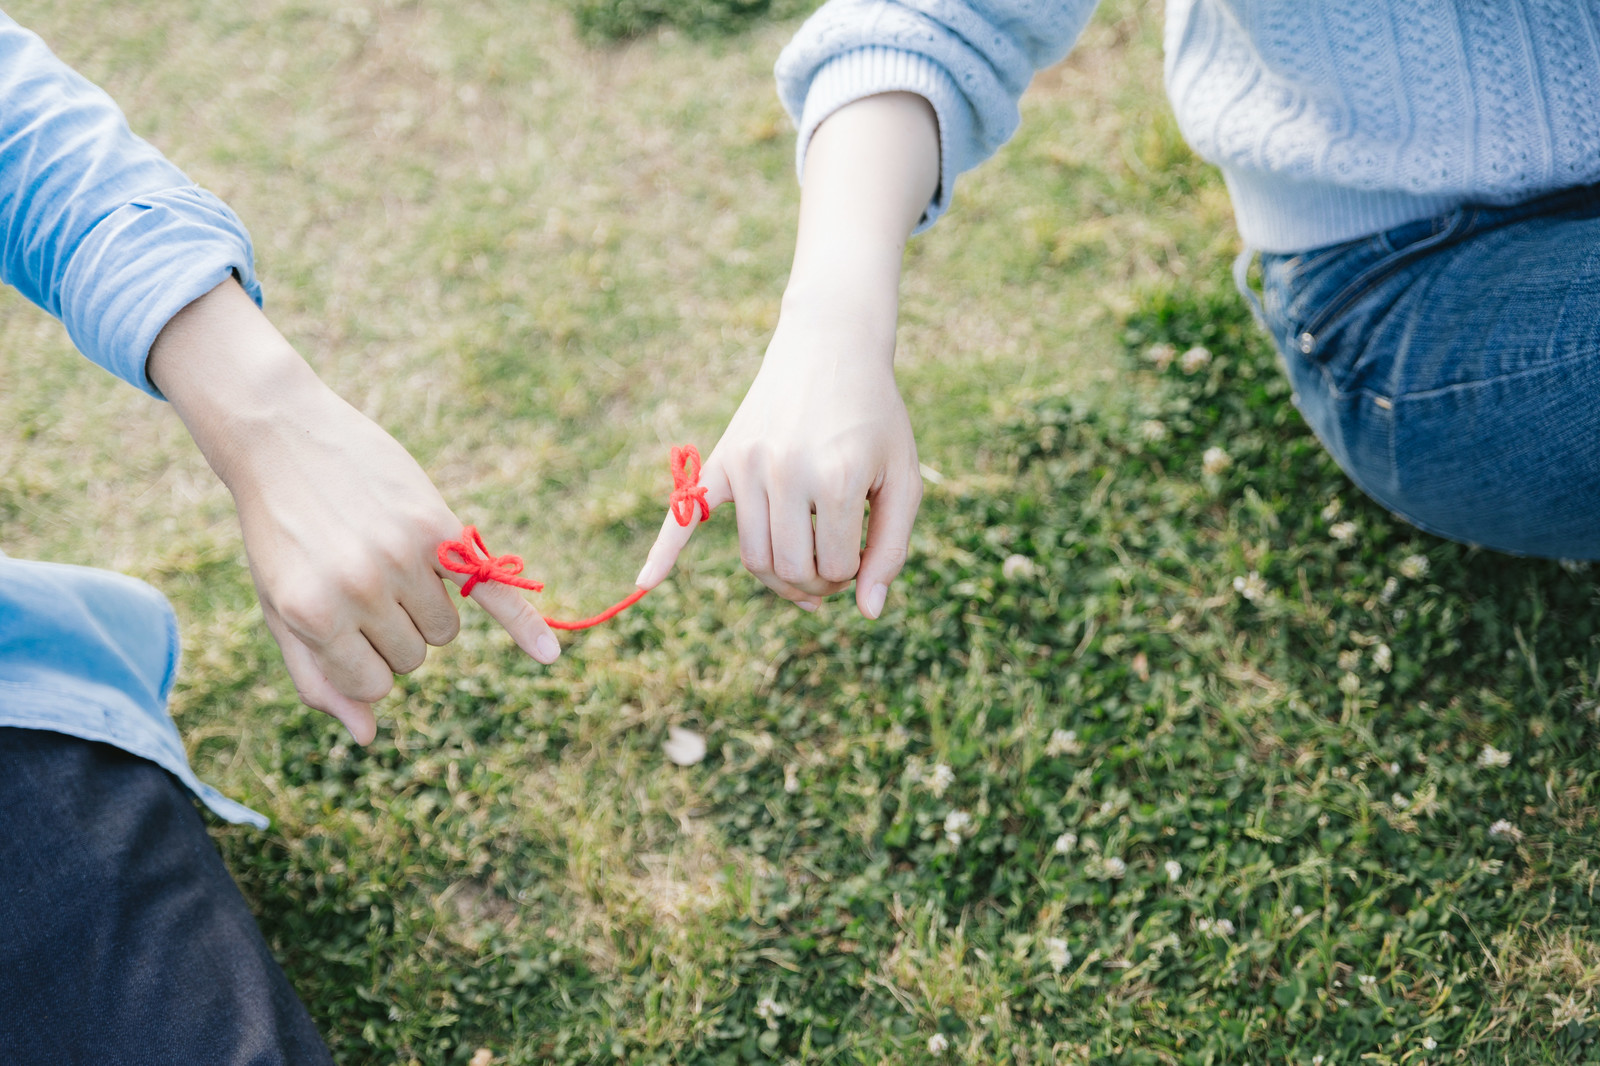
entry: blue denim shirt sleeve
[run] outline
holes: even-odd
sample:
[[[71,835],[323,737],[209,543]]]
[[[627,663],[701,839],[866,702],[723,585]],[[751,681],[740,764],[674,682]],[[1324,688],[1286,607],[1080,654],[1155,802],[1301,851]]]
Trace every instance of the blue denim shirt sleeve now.
[[[0,13],[0,278],[63,321],[74,343],[95,362],[151,394],[144,366],[154,338],[176,312],[233,274],[259,303],[248,233],[226,205],[195,185],[148,143],[134,136],[112,99],[57,59],[39,38]],[[129,577],[92,569],[9,559],[0,551],[0,726],[50,730],[116,746],[168,769],[221,818],[265,827],[266,819],[197,780],[166,702],[178,663],[178,630],[170,607],[155,589]]]
[[[74,344],[90,359],[135,386],[159,396],[144,372],[149,350],[158,333],[180,309],[233,275],[259,305],[261,294],[254,273],[251,241],[241,222],[222,201],[194,184],[155,148],[132,133],[121,111],[108,95],[61,62],[37,36],[0,13],[0,278],[63,322]]]
[[[165,706],[179,663],[179,640],[175,616],[165,600],[153,587],[128,576],[89,568],[11,559],[0,553],[0,726],[54,731],[112,745],[158,764],[178,778],[220,818],[265,828],[267,819],[200,781],[189,765],[181,738]]]

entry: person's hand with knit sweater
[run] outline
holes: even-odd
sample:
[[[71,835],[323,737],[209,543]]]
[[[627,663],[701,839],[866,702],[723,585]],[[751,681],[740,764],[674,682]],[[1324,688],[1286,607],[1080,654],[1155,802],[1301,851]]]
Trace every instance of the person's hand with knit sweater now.
[[[855,581],[857,605],[868,619],[881,614],[889,586],[905,561],[910,532],[921,498],[920,472],[910,421],[894,380],[893,365],[900,271],[906,240],[932,198],[939,179],[938,131],[932,107],[919,95],[892,93],[864,98],[838,110],[819,127],[808,150],[795,258],[776,331],[748,393],[701,471],[709,504],[734,503],[743,565],[772,590],[808,610]],[[666,576],[693,531],[668,515],[637,584],[650,589]]]
[[[185,308],[165,326],[150,351],[146,373],[171,403],[236,502],[251,568],[265,617],[303,702],[340,720],[359,744],[372,740],[376,727],[372,705],[391,690],[394,675],[420,666],[428,646],[449,643],[460,626],[446,580],[462,581],[437,563],[439,541],[459,536],[463,527],[420,466],[396,440],[326,387],[237,284],[229,280]],[[511,586],[481,582],[470,593],[530,655],[547,664],[558,658],[560,646],[538,612]]]

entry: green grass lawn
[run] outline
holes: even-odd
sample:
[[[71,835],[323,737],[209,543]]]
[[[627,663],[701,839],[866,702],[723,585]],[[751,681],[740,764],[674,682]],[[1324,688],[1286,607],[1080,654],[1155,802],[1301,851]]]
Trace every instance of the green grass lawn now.
[[[1236,243],[1220,178],[1184,150],[1160,93],[1159,4],[1107,2],[1076,54],[1034,84],[1018,140],[958,187],[953,215],[911,247],[900,339],[900,375],[931,479],[906,573],[877,625],[840,599],[810,617],[771,597],[739,569],[731,515],[699,532],[674,580],[613,626],[574,638],[556,668],[538,668],[469,605],[462,633],[381,705],[378,741],[355,750],[333,721],[299,706],[254,601],[229,500],[168,410],[74,356],[58,326],[10,292],[0,298],[0,544],[9,554],[114,567],[151,581],[177,604],[188,650],[174,709],[200,774],[274,818],[268,833],[218,827],[214,835],[340,1063],[928,1063],[1049,1063],[1526,1063],[1600,1061],[1600,858],[1592,858],[1600,790],[1600,600],[1587,569],[1491,556],[1417,533],[1361,498],[1319,449],[1225,274]],[[712,444],[757,366],[785,278],[796,203],[790,131],[769,76],[792,21],[717,38],[666,28],[624,45],[596,45],[554,1],[267,0],[259,4],[16,1],[8,10],[119,99],[140,131],[233,205],[253,231],[270,313],[329,382],[411,447],[457,509],[551,584],[547,610],[587,613],[626,592],[662,514],[669,442]],[[682,769],[661,753],[669,725],[704,734],[710,756]]]

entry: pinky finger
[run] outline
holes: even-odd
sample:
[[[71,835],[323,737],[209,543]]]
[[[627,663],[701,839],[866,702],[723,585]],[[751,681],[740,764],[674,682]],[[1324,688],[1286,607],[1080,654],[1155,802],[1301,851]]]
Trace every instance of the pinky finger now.
[[[678,557],[703,519],[701,512],[696,506],[687,525],[679,523],[674,513],[670,509],[663,521],[661,529],[636,580],[636,586],[647,590],[652,589],[670,573]],[[701,482],[706,489],[706,503],[711,510],[732,500],[731,485],[714,452],[700,472]]]
[[[306,705],[331,716],[343,724],[355,742],[363,746],[371,742],[376,734],[376,722],[372,704],[354,700],[340,693],[322,672],[309,648],[293,634],[272,609],[263,605],[268,626],[279,645],[284,661],[301,701]]]

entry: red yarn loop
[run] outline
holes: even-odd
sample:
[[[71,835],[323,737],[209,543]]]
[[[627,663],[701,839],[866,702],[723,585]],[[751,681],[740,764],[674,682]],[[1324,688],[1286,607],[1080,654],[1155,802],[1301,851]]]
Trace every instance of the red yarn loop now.
[[[441,542],[437,552],[440,564],[450,571],[466,575],[468,579],[461,588],[461,596],[466,597],[479,582],[497,582],[537,592],[544,588],[542,583],[517,577],[524,568],[524,560],[518,555],[490,556],[483,540],[476,527],[464,526],[462,540]]]
[[[702,520],[708,520],[712,514],[707,499],[707,488],[698,484],[703,462],[697,449],[693,444],[671,448],[670,463],[675,486],[669,498],[672,513],[680,526],[688,527],[694,517],[697,502]]]
[[[517,555],[491,556],[476,526],[465,526],[460,540],[442,542],[436,550],[440,564],[452,572],[468,575],[460,594],[466,598],[479,582],[501,583],[537,592],[544,589],[543,583],[518,577],[524,567],[524,560]],[[694,445],[672,447],[670,461],[674,487],[669,499],[672,514],[681,526],[687,527],[694,519],[697,504],[703,521],[711,516],[706,487],[698,485],[702,466],[699,452]],[[568,631],[586,629],[606,622],[642,599],[649,590],[637,588],[630,595],[593,617],[575,621],[562,621],[545,616],[544,620],[551,628]]]

